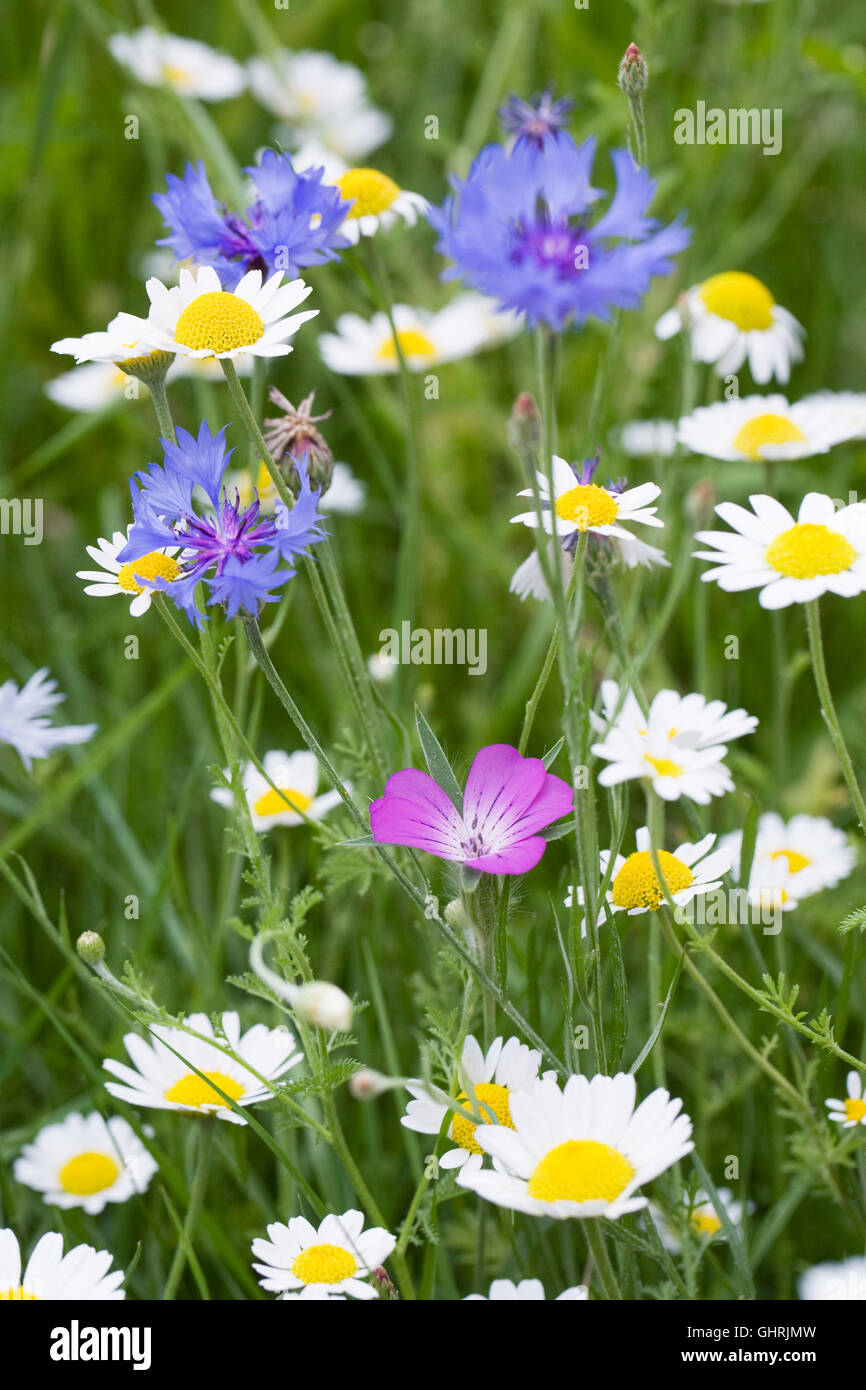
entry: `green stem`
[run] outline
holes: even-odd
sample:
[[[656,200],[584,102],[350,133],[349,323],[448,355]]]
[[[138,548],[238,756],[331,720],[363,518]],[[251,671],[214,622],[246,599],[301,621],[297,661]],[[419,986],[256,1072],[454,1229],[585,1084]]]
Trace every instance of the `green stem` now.
[[[387,1229],[387,1223],[357,1164],[345,1138],[339,1119],[333,1092],[329,1092],[323,1101],[333,1146],[341,1160],[356,1194],[366,1208],[373,1223]],[[402,1295],[407,1300],[414,1300],[416,1296],[413,1282],[405,1256],[404,1249],[395,1248],[392,1257]]]
[[[806,604],[811,659],[822,715],[835,751],[856,812],[862,833],[866,836],[866,803],[858,783],[851,757],[845,742],[832,696],[826,669],[821,626],[819,600],[814,598]]]
[[[171,1265],[162,1296],[163,1301],[171,1301],[175,1295],[187,1261],[192,1235],[202,1208],[209,1174],[209,1162],[213,1136],[217,1122],[216,1118],[202,1118],[200,1122],[197,1163],[192,1185],[181,1239],[178,1245]]]
[[[168,398],[164,376],[161,380],[155,380],[149,383],[149,390],[157,419],[160,436],[168,439],[172,442],[176,442],[176,433]]]
[[[610,1257],[604,1232],[599,1225],[597,1219],[590,1219],[585,1222],[587,1238],[591,1254],[600,1279],[605,1296],[609,1300],[622,1301],[622,1296],[619,1285]]]

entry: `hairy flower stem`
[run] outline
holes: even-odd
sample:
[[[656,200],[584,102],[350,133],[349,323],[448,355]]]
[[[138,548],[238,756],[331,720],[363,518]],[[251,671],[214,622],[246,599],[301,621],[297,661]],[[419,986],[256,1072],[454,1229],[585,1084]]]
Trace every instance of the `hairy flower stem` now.
[[[420,515],[420,461],[415,386],[404,355],[394,315],[393,295],[388,275],[373,238],[366,238],[372,288],[380,307],[388,319],[397,360],[405,435],[405,487],[402,526],[397,558],[394,616],[394,626],[399,630],[402,621],[413,621],[416,600],[415,581]],[[393,688],[395,707],[399,705],[403,676],[402,666],[398,665],[394,673]]]
[[[210,1155],[215,1128],[218,1121],[212,1117],[202,1117],[199,1129],[197,1162],[181,1238],[178,1243],[162,1295],[162,1301],[170,1301],[174,1298],[188,1258],[188,1252],[203,1203],[208,1182]]]
[[[322,568],[327,571],[329,594],[314,570],[316,562],[309,556],[305,558],[305,567],[325,625],[337,648],[338,659],[349,696],[358,713],[377,770],[384,772],[384,759],[377,729],[379,714],[372,692],[369,674],[364,663],[360,646],[333,556],[328,549],[330,543],[327,539],[319,543],[323,551]],[[281,500],[290,512],[294,506],[295,500],[268,448],[231,359],[221,359],[221,364],[232,395],[256,453],[265,465]],[[329,596],[335,612],[328,606]]]
[[[826,725],[854,806],[862,833],[866,836],[866,805],[842,731],[831,692],[826,667],[821,627],[819,600],[815,598],[806,604],[810,651],[815,682],[819,698],[821,713]]]
[[[172,442],[176,442],[176,432],[168,399],[165,378],[149,382],[149,388],[161,438],[166,438]]]

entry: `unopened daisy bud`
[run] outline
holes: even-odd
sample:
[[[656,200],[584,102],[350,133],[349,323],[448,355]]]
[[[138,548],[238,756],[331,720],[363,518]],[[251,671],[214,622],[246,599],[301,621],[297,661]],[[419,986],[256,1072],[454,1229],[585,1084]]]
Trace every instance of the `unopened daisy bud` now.
[[[648,66],[642,54],[636,44],[630,43],[625,52],[619,66],[617,78],[618,85],[623,92],[630,96],[640,94],[646,91],[648,83]]]
[[[81,934],[76,941],[76,949],[79,956],[86,964],[94,968],[102,964],[105,956],[105,944],[101,935],[93,931],[88,931]]]
[[[348,1084],[349,1091],[354,1099],[362,1101],[372,1100],[402,1084],[402,1079],[395,1080],[371,1068],[361,1068],[350,1077]]]
[[[298,1017],[318,1028],[329,1031],[347,1032],[351,1026],[353,1015],[353,1004],[348,995],[337,986],[325,981],[314,981],[299,987],[294,1003],[294,1010]]]
[[[684,510],[687,517],[695,529],[706,528],[713,521],[716,498],[716,491],[712,481],[705,478],[698,481],[689,489],[684,502]]]
[[[508,440],[517,455],[522,459],[536,460],[542,446],[542,425],[540,413],[532,394],[522,391],[515,401],[508,424]]]

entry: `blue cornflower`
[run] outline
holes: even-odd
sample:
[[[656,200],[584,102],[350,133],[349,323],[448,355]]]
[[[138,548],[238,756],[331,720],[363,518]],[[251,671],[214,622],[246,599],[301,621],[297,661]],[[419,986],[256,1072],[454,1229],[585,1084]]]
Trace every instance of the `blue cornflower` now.
[[[337,233],[352,203],[343,199],[338,187],[323,183],[324,169],[318,166],[296,173],[288,156],[266,150],[259,165],[247,168],[258,197],[242,215],[227,212],[214,196],[203,164],[187,164],[183,178],[167,175],[167,193],[152,196],[171,233],[157,244],[171,246],[179,261],[191,259],[199,265],[216,268],[224,287],[232,290],[248,269],[259,269],[267,276],[280,269],[290,278],[302,267],[339,259],[335,251],[349,245],[347,238]]]
[[[653,276],[671,273],[671,256],[688,245],[690,234],[679,219],[658,231],[658,221],[645,215],[657,187],[646,170],[637,166],[627,150],[611,152],[618,186],[605,213],[591,225],[587,211],[601,194],[589,184],[596,143],[592,138],[578,147],[565,131],[541,142],[519,138],[509,151],[498,145],[485,146],[476,158],[465,181],[453,179],[454,193],[427,215],[440,236],[437,249],[455,263],[442,278],[461,278],[508,309],[524,312],[531,326],[542,321],[557,331],[592,316],[607,321],[615,308],[637,308]]]
[[[225,446],[225,426],[214,436],[204,421],[196,438],[179,428],[177,443],[163,439],[164,464],[153,464],[130,479],[134,519],[127,544],[117,557],[122,562],[137,560],[167,545],[184,546],[177,559],[179,572],[172,580],[159,575],[148,579],[136,570],[135,575],[140,584],[167,592],[197,627],[205,620],[195,601],[196,586],[203,580],[210,590],[209,604],[223,603],[230,618],[241,609],[256,614],[260,604],[277,600],[277,590],[295,573],[294,559],[323,537],[318,502],[321,493],[310,488],[305,457],[295,464],[300,480],[300,492],[292,510],[278,502],[272,516],[262,516],[258,498],[243,508],[236,488],[232,496],[223,483],[233,450]],[[194,492],[196,486],[204,492],[210,507],[198,509]]]
[[[506,134],[513,135],[517,141],[530,141],[539,149],[543,146],[548,137],[555,137],[565,124],[574,104],[573,99],[566,97],[555,100],[550,90],[535,95],[529,102],[512,94],[499,109],[500,122]]]

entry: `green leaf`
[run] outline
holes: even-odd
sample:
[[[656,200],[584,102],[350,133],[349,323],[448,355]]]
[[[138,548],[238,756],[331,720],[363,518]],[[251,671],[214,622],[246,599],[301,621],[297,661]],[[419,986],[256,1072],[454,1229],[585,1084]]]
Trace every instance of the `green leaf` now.
[[[674,995],[682,966],[683,957],[681,955],[677,960],[670,986],[660,1013],[658,1021],[649,1038],[637,1058],[629,1069],[632,1075],[636,1074],[650,1054],[663,1028],[669,1007]]]
[[[722,1224],[742,1286],[741,1291],[744,1297],[751,1300],[755,1298],[756,1294],[748,1257],[738,1228],[732,1221],[704,1165],[696,1151],[692,1151],[691,1155],[701,1183],[707,1192],[711,1202]]]
[[[564,736],[558,740],[547,753],[544,754],[542,760],[547,771],[556,759],[565,742]]]
[[[576,825],[576,821],[573,817],[567,820],[548,827],[539,832],[542,836],[548,842],[563,838],[574,830]]]
[[[751,803],[744,822],[740,860],[739,883],[744,889],[748,887],[755,849],[760,811],[757,800],[750,796]]]
[[[416,727],[429,773],[454,803],[461,815],[463,810],[463,794],[448,759],[420,708],[416,705],[415,709]]]

